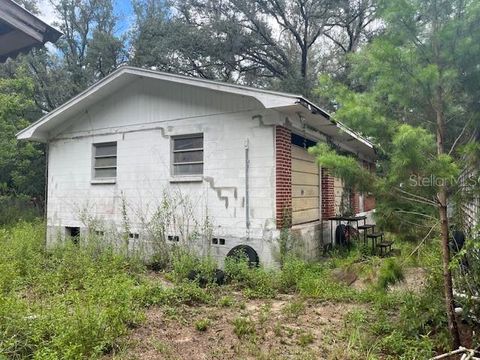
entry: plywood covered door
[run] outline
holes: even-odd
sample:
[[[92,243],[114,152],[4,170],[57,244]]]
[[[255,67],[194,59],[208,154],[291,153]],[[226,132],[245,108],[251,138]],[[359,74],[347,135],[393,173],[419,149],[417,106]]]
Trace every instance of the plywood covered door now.
[[[308,153],[306,149],[295,145],[292,145],[292,195],[292,225],[314,221],[320,219],[320,171],[314,157]]]

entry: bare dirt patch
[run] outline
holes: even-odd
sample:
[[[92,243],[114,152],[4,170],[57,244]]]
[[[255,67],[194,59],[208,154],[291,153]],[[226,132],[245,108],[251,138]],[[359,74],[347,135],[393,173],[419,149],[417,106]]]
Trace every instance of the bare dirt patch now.
[[[189,306],[183,305],[174,309],[163,307],[152,307],[147,311],[145,324],[132,332],[127,338],[128,350],[120,357],[132,359],[189,359],[193,360],[214,359],[275,359],[279,358],[300,359],[343,359],[340,343],[345,331],[345,316],[352,310],[363,306],[356,304],[306,301],[295,295],[281,295],[274,299],[266,300],[246,300],[234,293],[236,301],[231,307],[224,307],[213,305]],[[253,332],[240,336],[235,333],[235,322],[237,318],[245,319],[254,326]],[[196,330],[195,323],[206,318],[210,324],[205,331]]]

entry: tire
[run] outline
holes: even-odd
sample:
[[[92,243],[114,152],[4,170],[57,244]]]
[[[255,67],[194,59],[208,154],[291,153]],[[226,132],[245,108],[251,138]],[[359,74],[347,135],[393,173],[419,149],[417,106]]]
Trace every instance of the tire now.
[[[335,243],[336,245],[345,246],[347,242],[346,235],[346,226],[342,224],[341,224],[337,226],[335,232]]]
[[[248,263],[250,267],[257,267],[259,264],[259,257],[256,251],[251,247],[247,245],[238,245],[233,248],[227,253],[227,257],[234,258],[241,258],[242,256],[246,256]]]

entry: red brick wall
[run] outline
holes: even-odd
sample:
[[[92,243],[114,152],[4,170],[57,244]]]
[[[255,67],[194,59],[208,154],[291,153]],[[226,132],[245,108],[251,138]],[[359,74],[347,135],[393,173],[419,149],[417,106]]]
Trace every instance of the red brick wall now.
[[[376,203],[375,199],[372,195],[365,194],[364,199],[364,211],[369,211],[375,209]],[[370,163],[365,161],[363,161],[363,166],[372,173],[375,173],[375,164]]]
[[[291,175],[291,131],[284,127],[280,126],[276,126],[275,130],[276,152],[276,214],[277,228],[289,225],[291,220],[292,194]]]
[[[354,190],[351,194],[351,200],[350,198],[352,208],[353,210],[354,214],[358,214],[360,211],[360,196],[358,192]]]
[[[366,195],[364,199],[364,207],[365,211],[369,211],[375,209],[376,206],[376,202],[374,197],[372,196]]]
[[[325,220],[331,217],[335,216],[335,207],[334,184],[334,177],[329,174],[327,169],[322,168],[321,184],[322,214],[322,219]]]

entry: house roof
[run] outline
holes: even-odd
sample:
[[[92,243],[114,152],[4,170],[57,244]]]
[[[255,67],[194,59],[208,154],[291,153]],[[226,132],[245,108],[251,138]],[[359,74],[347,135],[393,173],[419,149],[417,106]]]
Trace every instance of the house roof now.
[[[0,0],[0,62],[4,62],[10,57],[14,57],[22,52],[26,52],[36,46],[40,46],[47,42],[55,42],[63,34],[47,24],[12,0]]]
[[[291,114],[295,116],[301,112],[305,114],[302,121],[316,129],[336,143],[344,143],[355,152],[375,158],[376,154],[373,144],[341,123],[333,120],[327,112],[300,95],[279,92],[226,83],[149,70],[127,66],[123,66],[117,70],[41,118],[17,134],[17,139],[26,139],[47,142],[49,138],[49,133],[60,124],[86,107],[90,106],[118,90],[126,86],[134,80],[140,77],[188,85],[203,88],[210,90],[251,97],[257,100],[267,109],[274,109]]]

